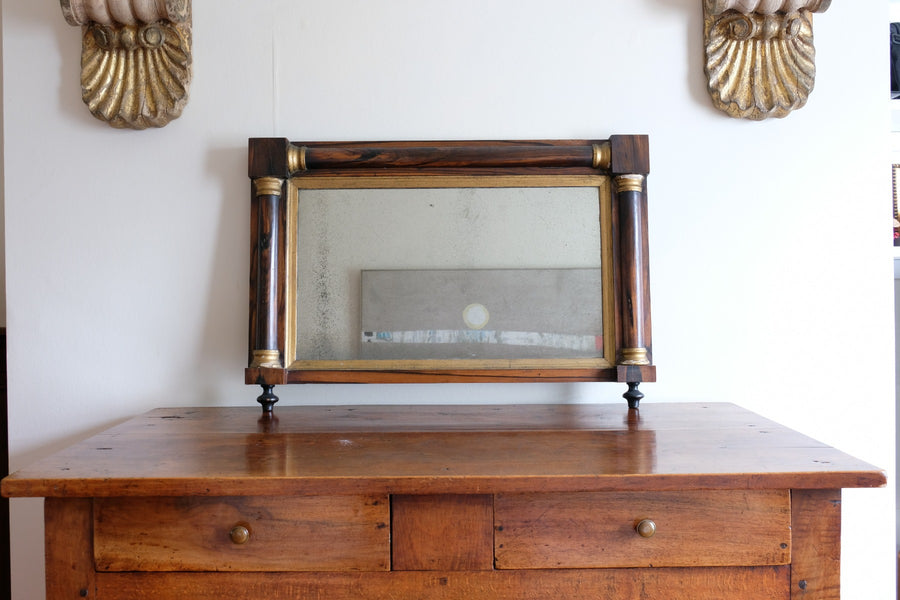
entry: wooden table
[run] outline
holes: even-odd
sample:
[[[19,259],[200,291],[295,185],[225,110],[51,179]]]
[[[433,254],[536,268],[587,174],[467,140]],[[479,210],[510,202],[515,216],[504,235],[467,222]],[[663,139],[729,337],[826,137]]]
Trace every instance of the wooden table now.
[[[638,411],[618,405],[277,407],[274,420],[259,420],[258,408],[181,408],[153,410],[75,445],[3,480],[2,493],[14,497],[45,497],[47,599],[132,600],[136,598],[214,600],[325,598],[330,600],[411,598],[444,600],[605,598],[655,600],[835,599],[839,597],[841,488],[884,486],[885,476],[881,470],[731,404],[651,404]]]

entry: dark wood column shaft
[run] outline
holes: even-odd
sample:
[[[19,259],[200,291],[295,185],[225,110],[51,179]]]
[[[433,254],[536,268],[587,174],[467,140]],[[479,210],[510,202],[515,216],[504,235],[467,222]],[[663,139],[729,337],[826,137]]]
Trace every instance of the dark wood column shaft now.
[[[644,267],[647,263],[644,229],[645,211],[643,189],[644,178],[640,175],[622,175],[615,179],[617,205],[619,220],[619,251],[621,263],[621,283],[620,314],[623,337],[619,364],[649,364],[647,330],[648,313],[646,304],[647,290],[646,271]]]
[[[266,177],[255,180],[255,191],[258,201],[257,205],[256,274],[256,324],[252,366],[281,366],[278,342],[278,266],[279,262],[280,230],[279,220],[282,180],[271,177]]]

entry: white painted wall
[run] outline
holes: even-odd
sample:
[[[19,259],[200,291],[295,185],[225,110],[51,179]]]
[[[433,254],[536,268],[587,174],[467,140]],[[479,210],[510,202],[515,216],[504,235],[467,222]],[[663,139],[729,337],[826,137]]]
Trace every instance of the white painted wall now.
[[[816,18],[818,85],[807,107],[783,120],[759,123],[731,120],[713,109],[705,91],[700,0],[558,0],[552,3],[529,0],[330,0],[194,0],[195,79],[185,116],[160,131],[114,131],[91,118],[79,99],[80,31],[65,24],[56,2],[2,1],[11,462],[14,469],[130,416],[160,405],[252,405],[258,392],[243,385],[248,257],[246,137],[274,135],[295,139],[514,138],[604,137],[612,133],[648,133],[651,137],[651,263],[657,384],[646,385],[648,412],[654,401],[734,401],[894,472],[892,254],[890,241],[886,0],[843,0]],[[844,599],[890,598],[895,589],[894,485],[885,488],[844,493]],[[619,401],[619,385],[562,385],[303,387],[279,390],[283,403]],[[12,504],[14,598],[42,598],[41,501],[16,499]]]
[[[6,327],[6,295],[5,250],[5,229],[2,225],[4,222],[4,211],[3,190],[0,188],[0,326]],[[2,102],[3,88],[2,47],[0,47],[0,107],[2,107]],[[0,182],[3,181],[4,174],[3,152],[2,147],[0,147]],[[2,9],[0,9],[0,46],[2,46]],[[2,111],[0,111],[0,139],[2,139],[3,119]]]

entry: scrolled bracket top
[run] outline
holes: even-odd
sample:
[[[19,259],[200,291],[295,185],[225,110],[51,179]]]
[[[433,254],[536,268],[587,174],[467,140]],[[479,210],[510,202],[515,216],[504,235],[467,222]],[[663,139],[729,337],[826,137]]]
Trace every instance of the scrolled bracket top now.
[[[60,0],[62,11],[68,23],[75,26],[97,23],[105,25],[132,25],[152,23],[162,20],[182,23],[188,20],[190,13],[189,0]]]
[[[772,117],[781,118],[804,106],[814,86],[816,72],[812,14],[826,11],[832,0],[704,0],[704,41],[709,92],[715,107],[733,117],[760,120]]]
[[[706,0],[707,11],[713,15],[719,15],[729,10],[733,10],[742,14],[748,14],[753,13],[765,15],[780,13],[790,13],[805,10],[812,12],[824,12],[831,5],[831,0]]]
[[[63,15],[69,24],[82,27],[82,42],[81,79],[83,100],[95,117],[117,128],[143,129],[149,127],[161,127],[180,116],[187,102],[192,73],[191,0],[59,0]]]

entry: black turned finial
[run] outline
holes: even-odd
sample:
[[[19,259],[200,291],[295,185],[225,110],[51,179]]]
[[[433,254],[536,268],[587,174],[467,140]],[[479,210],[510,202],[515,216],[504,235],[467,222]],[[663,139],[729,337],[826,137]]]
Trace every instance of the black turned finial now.
[[[639,407],[640,400],[644,397],[643,393],[639,391],[638,387],[641,382],[627,382],[628,390],[622,396],[627,400],[629,408],[635,409]]]
[[[279,399],[273,392],[274,385],[264,384],[260,384],[263,389],[263,393],[256,400],[261,404],[264,417],[271,417],[273,414],[273,409],[274,405]]]

